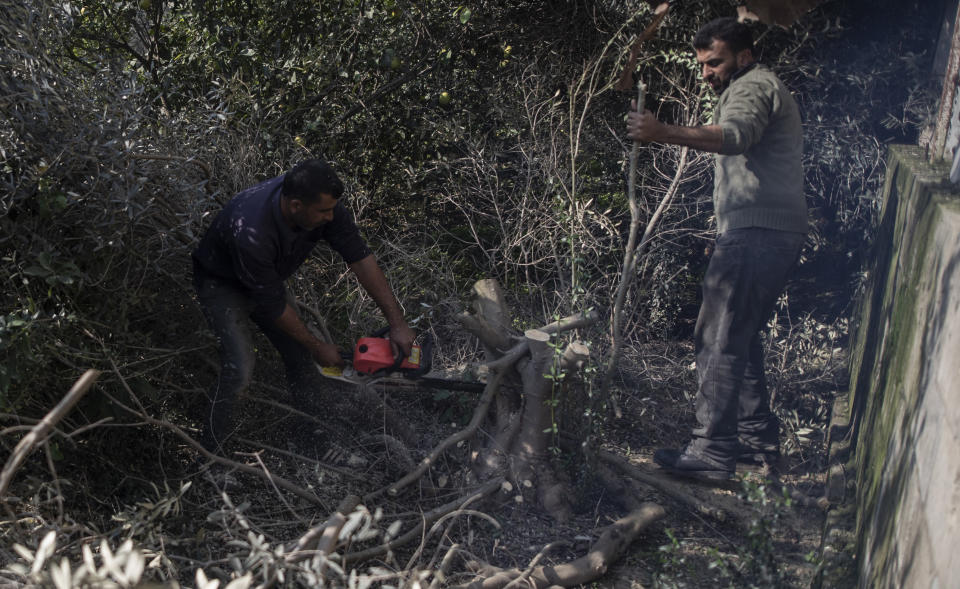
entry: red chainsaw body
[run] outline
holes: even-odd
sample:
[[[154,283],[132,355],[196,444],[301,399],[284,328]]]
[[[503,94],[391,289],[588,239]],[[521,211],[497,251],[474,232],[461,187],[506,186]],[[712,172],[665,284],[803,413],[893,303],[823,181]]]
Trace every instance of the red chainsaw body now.
[[[358,374],[369,375],[385,369],[410,370],[418,370],[421,365],[421,349],[419,345],[413,345],[410,356],[406,358],[397,366],[392,347],[389,339],[374,337],[365,337],[358,340],[355,345],[353,357],[353,365]]]

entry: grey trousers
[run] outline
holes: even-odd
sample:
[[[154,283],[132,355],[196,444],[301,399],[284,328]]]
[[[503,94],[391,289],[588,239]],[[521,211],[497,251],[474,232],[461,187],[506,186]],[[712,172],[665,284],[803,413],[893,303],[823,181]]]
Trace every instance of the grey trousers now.
[[[232,432],[232,417],[237,397],[247,389],[251,381],[255,364],[255,353],[251,323],[255,323],[281,355],[286,371],[287,386],[297,403],[308,405],[317,377],[317,370],[307,349],[273,325],[252,320],[250,315],[254,308],[253,302],[241,289],[230,283],[213,278],[204,278],[196,283],[199,302],[209,326],[216,336],[219,348],[220,370],[217,379],[207,392],[208,408],[205,414],[201,441],[207,449],[216,452]]]
[[[732,229],[719,236],[702,284],[703,299],[695,329],[695,350],[699,386],[695,404],[698,427],[693,430],[693,439],[687,449],[688,453],[727,469],[733,470],[740,449],[740,441],[752,448],[777,448],[780,424],[769,408],[769,395],[764,375],[764,356],[761,334],[787,281],[788,273],[795,264],[805,238],[805,234],[760,228]]]

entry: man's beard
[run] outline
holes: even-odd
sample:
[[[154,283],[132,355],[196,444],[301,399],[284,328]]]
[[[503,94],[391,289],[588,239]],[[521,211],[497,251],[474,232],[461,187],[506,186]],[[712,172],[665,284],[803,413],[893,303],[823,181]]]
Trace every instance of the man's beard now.
[[[725,89],[729,86],[730,82],[729,78],[725,80],[720,80],[715,78],[717,84],[714,84],[711,80],[710,84],[717,95],[722,94]]]

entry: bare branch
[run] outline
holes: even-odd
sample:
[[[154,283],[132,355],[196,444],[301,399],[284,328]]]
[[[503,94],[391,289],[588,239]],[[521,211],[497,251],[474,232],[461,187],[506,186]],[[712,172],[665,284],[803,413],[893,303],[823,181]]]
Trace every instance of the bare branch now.
[[[654,503],[645,503],[638,509],[609,526],[585,556],[568,563],[552,566],[541,566],[531,571],[525,580],[524,587],[543,589],[554,586],[569,587],[589,583],[606,573],[607,569],[626,549],[639,533],[666,515],[662,507]],[[500,572],[485,579],[461,586],[462,589],[503,589],[526,573],[515,569]]]
[[[5,495],[14,475],[28,455],[40,444],[45,441],[49,433],[60,420],[71,411],[76,404],[87,392],[97,380],[101,374],[100,370],[89,369],[77,380],[68,392],[62,399],[15,447],[0,473],[0,500],[6,501]]]
[[[496,478],[489,481],[468,495],[442,505],[424,514],[421,523],[397,538],[381,546],[358,552],[344,555],[344,564],[353,564],[380,556],[412,541],[421,534],[423,529],[446,514],[461,508],[461,506],[480,497],[485,497],[499,489],[504,480],[503,478]]]

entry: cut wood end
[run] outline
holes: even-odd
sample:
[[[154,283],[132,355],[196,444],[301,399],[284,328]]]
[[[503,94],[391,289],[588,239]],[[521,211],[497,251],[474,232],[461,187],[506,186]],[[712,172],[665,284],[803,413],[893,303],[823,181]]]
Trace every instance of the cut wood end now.
[[[359,505],[362,500],[358,495],[347,495],[337,507],[337,512],[341,514],[347,514],[351,512]]]
[[[529,329],[524,332],[524,336],[529,340],[540,342],[548,342],[551,335],[539,329]]]
[[[747,6],[743,5],[737,7],[738,16],[737,18],[739,22],[752,21],[760,22],[760,17],[749,9]]]

